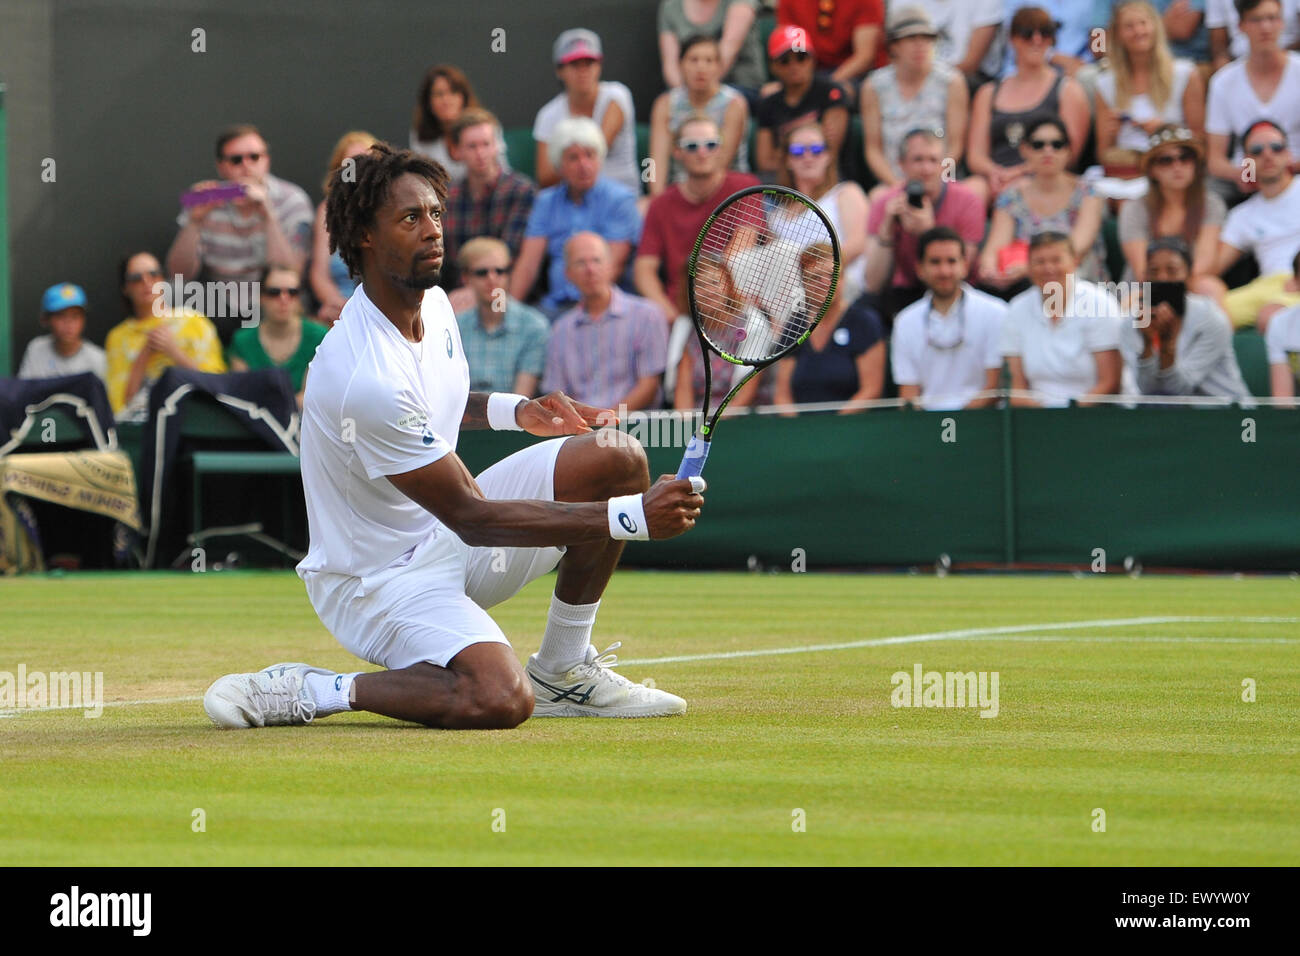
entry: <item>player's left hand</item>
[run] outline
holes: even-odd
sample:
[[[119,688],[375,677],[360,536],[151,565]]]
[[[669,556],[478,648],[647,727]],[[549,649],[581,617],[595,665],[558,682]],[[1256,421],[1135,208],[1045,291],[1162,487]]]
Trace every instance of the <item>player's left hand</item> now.
[[[573,400],[562,392],[556,391],[519,405],[516,409],[516,422],[528,433],[541,437],[550,437],[589,433],[595,426],[616,424],[617,416],[613,410],[590,406]]]

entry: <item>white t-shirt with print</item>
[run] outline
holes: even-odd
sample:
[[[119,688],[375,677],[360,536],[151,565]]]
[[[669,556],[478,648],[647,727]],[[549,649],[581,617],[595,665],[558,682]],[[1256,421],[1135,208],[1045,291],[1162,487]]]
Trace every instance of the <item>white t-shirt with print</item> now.
[[[309,368],[301,423],[301,468],[309,521],[310,549],[296,570],[305,579],[320,571],[366,578],[394,565],[433,533],[449,533],[433,515],[398,490],[385,476],[408,472],[433,462],[454,451],[469,392],[470,378],[454,313],[443,290],[436,288],[425,292],[422,309],[424,335],[421,343],[408,342],[359,285],[317,350]]]

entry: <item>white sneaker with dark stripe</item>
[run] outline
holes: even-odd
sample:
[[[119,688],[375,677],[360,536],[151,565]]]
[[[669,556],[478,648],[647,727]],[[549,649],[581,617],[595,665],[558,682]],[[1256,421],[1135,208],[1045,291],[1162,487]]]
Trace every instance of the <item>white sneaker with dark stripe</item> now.
[[[231,729],[285,725],[309,724],[316,716],[317,704],[305,685],[304,677],[310,672],[331,673],[322,669],[299,663],[280,663],[259,672],[227,675],[214,682],[205,694],[203,703],[206,713],[219,727]]]
[[[621,646],[621,642],[616,642],[599,655],[593,646],[588,646],[585,660],[561,674],[548,672],[538,666],[536,653],[530,657],[526,670],[536,697],[533,717],[616,717],[629,718],[671,716],[685,713],[687,706],[686,701],[670,693],[635,683],[611,669],[617,664],[617,657],[612,652]]]

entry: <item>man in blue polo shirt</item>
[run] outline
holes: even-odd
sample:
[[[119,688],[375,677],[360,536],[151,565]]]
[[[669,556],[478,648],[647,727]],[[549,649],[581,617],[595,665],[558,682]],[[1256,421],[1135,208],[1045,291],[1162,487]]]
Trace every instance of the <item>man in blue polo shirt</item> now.
[[[531,293],[545,257],[549,255],[548,288],[538,306],[552,320],[579,301],[581,295],[565,274],[564,249],[566,241],[578,232],[597,232],[610,246],[614,279],[622,275],[630,254],[639,239],[641,223],[636,206],[636,195],[626,186],[600,175],[607,147],[601,130],[590,118],[576,117],[558,122],[549,143],[549,154],[558,159],[562,182],[537,193],[510,285],[510,295],[525,302]]]
[[[496,238],[484,236],[472,239],[460,249],[459,269],[475,299],[474,307],[456,314],[465,357],[469,366],[471,391],[508,392],[531,398],[536,395],[539,381],[545,366],[547,342],[551,332],[550,323],[540,312],[508,296],[506,286],[510,271],[510,256],[507,244]]]

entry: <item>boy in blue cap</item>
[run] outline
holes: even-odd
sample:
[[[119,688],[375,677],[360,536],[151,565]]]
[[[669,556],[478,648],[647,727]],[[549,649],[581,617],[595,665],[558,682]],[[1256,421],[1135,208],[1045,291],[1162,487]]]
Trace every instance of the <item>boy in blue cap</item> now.
[[[105,382],[107,369],[105,352],[99,347],[83,340],[87,300],[84,290],[80,286],[70,283],[61,283],[48,288],[42,297],[42,327],[50,329],[50,334],[38,336],[27,345],[17,378],[48,378],[92,372]]]

